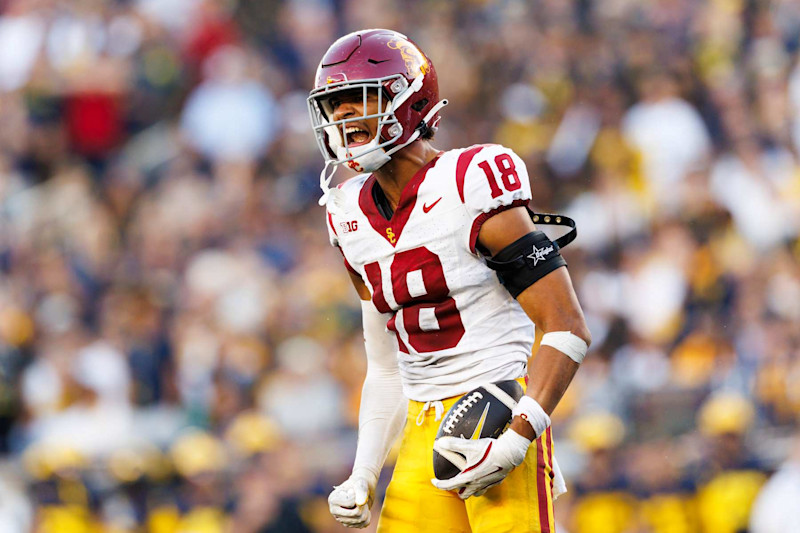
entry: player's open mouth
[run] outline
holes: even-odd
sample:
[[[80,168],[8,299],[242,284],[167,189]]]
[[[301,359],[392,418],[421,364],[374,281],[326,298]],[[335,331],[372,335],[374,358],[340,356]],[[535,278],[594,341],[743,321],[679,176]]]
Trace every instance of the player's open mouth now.
[[[365,144],[370,141],[370,135],[368,131],[364,129],[357,126],[350,126],[345,129],[347,144],[348,147],[353,147]]]

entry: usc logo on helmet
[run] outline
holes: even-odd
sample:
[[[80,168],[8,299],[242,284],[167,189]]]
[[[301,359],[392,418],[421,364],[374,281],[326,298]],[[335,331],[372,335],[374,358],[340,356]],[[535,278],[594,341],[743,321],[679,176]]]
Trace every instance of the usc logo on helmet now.
[[[408,76],[413,78],[417,76],[417,73],[427,74],[428,70],[428,66],[427,61],[421,52],[409,42],[397,39],[392,39],[386,45],[391,49],[398,50],[403,58],[406,68]]]

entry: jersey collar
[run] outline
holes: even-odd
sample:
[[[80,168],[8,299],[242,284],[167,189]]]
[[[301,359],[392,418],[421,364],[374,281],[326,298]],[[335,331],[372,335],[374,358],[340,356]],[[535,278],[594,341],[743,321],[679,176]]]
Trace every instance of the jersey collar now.
[[[442,154],[442,152],[417,171],[403,189],[397,207],[389,220],[381,215],[374,201],[373,188],[379,186],[374,175],[369,176],[362,187],[359,196],[359,205],[373,229],[395,247],[416,203],[418,189],[424,180],[428,171],[434,166]]]

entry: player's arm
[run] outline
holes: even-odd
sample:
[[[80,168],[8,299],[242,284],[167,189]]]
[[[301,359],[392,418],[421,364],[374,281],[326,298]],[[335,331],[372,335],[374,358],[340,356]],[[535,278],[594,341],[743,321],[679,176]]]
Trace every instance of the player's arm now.
[[[532,441],[542,435],[550,424],[549,416],[565,392],[588,348],[591,338],[562,258],[544,234],[537,231],[525,208],[517,207],[497,213],[484,222],[478,236],[478,243],[494,258],[508,263],[518,257],[526,257],[538,250],[537,261],[515,261],[516,268],[504,272],[503,282],[531,319],[544,333],[540,349],[529,369],[529,382],[526,393],[513,410],[514,417],[508,430],[496,439],[467,440],[454,438],[438,439],[436,446],[465,455],[467,465],[459,474],[448,480],[432,480],[435,486],[444,490],[457,490],[460,497],[464,499],[474,495],[480,496],[490,487],[501,482],[510,471],[522,462]]]
[[[547,336],[529,367],[528,373],[529,379],[526,395],[535,400],[545,413],[549,416],[555,408],[572,380],[591,341],[591,337],[566,268],[558,267],[535,281],[515,297],[539,330]],[[514,208],[495,215],[484,223],[479,234],[479,242],[494,258],[522,238],[537,230],[525,208]],[[535,432],[532,424],[515,415],[510,428],[532,440],[542,434],[538,427]],[[555,257],[549,257],[547,261],[554,261]]]
[[[329,507],[333,516],[345,526],[362,528],[369,525],[371,517],[370,509],[380,471],[391,447],[403,429],[407,404],[403,395],[397,360],[397,341],[385,328],[389,317],[379,312],[371,302],[369,290],[358,274],[348,271],[361,300],[365,345],[368,367],[363,387],[359,415],[359,430],[356,456],[351,477],[333,490],[329,497]]]
[[[359,415],[359,437],[354,468],[369,471],[377,479],[387,455],[403,428],[407,409],[407,402],[403,394],[397,358],[398,347],[396,337],[385,327],[391,315],[380,313],[371,301],[371,295],[362,278],[352,271],[348,271],[361,300],[363,325],[367,363],[367,372],[363,387]]]

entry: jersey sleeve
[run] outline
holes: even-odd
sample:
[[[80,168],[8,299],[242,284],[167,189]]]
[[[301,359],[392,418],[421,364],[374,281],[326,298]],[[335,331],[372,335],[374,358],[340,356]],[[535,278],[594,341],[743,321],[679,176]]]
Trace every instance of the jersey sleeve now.
[[[526,206],[531,199],[530,181],[525,163],[511,150],[500,145],[478,145],[465,150],[459,157],[457,164],[457,184],[462,201],[472,222],[469,238],[470,251],[475,252],[478,234],[484,222],[497,213],[518,206]]]
[[[328,230],[330,244],[335,247],[341,254],[345,268],[352,273],[361,276],[350,264],[340,244],[336,226],[337,222],[335,222],[334,216],[328,211],[326,211],[326,226]]]

